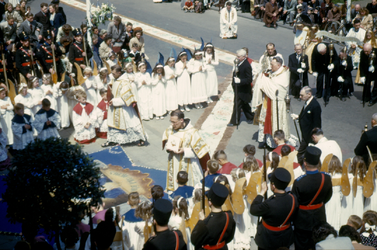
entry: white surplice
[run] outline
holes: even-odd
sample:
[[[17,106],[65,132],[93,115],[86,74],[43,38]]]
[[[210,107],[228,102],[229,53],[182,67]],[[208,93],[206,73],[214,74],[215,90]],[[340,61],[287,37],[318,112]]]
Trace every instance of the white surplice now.
[[[50,108],[54,110],[57,110],[57,102],[55,98],[54,99],[53,90],[53,86],[48,84],[44,84],[40,86],[42,87],[41,88],[44,92],[44,98],[48,99],[49,100],[51,104]],[[47,94],[48,93],[50,94]]]
[[[94,110],[89,114],[85,111],[85,105],[78,103],[83,109],[81,115],[80,115],[74,111],[72,111],[72,119],[73,125],[75,130],[74,137],[77,141],[90,140],[96,137],[95,129],[96,123],[96,118]],[[89,128],[85,128],[85,126],[89,121],[90,125]]]
[[[60,136],[58,132],[58,129],[60,129],[60,122],[61,124],[59,112],[58,114],[54,109],[49,109],[51,110],[47,112],[45,111],[40,111],[35,115],[34,120],[32,124],[35,129],[37,130],[38,134],[37,138],[43,140],[45,140],[51,137],[60,138]],[[56,127],[52,127],[44,128],[47,121],[51,121],[55,126]]]
[[[0,122],[3,133],[7,136],[8,140],[8,144],[11,145],[13,144],[13,135],[11,127],[12,123],[12,120],[14,116],[13,110],[13,106],[9,97],[5,97],[4,99],[0,99],[0,103],[1,118]],[[3,106],[8,105],[6,108],[6,109],[1,108]]]
[[[33,121],[33,119],[30,115],[30,119],[28,119],[24,116],[20,118],[21,117],[17,115],[13,118],[12,123],[12,129],[14,141],[13,145],[13,149],[16,150],[23,150],[29,143],[34,141],[33,130],[32,128],[32,131],[25,129],[24,131],[24,125],[26,124],[31,125]]]
[[[59,83],[55,84],[53,89],[54,91],[54,96],[57,101],[57,105],[58,109],[57,110],[59,113],[61,120],[61,127],[64,128],[68,128],[70,125],[70,120],[69,115],[70,111],[69,110],[68,98],[67,96],[68,92],[67,90],[64,94],[60,88],[61,82],[57,82]]]

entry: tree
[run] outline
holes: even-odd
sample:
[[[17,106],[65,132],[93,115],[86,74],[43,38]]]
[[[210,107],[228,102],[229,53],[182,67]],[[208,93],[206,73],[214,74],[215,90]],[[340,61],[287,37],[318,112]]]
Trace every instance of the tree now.
[[[12,223],[18,222],[32,224],[44,229],[46,233],[55,233],[58,237],[60,229],[60,225],[65,224],[76,225],[79,220],[77,214],[71,211],[83,210],[88,211],[88,200],[98,201],[104,194],[105,191],[99,181],[100,175],[100,170],[89,156],[82,151],[81,147],[77,144],[73,145],[69,143],[67,139],[50,138],[44,141],[37,139],[26,147],[24,151],[12,159],[12,166],[6,179],[7,189],[3,196],[4,201],[8,204],[7,215]]]

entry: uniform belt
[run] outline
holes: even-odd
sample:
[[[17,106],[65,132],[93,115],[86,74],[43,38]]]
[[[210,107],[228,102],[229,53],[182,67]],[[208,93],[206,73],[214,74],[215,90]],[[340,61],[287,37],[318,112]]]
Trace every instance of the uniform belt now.
[[[84,58],[75,58],[75,61],[84,61]]]
[[[268,225],[263,219],[262,222],[262,223],[264,227],[271,231],[280,232],[278,231],[283,231],[289,228],[290,226],[290,224],[285,225],[276,227]]]
[[[26,62],[21,64],[23,67],[28,66],[32,65],[31,64],[30,62]],[[34,63],[35,65],[35,62]]]
[[[319,208],[323,206],[323,202],[315,205],[299,205],[299,209],[304,210],[314,210]]]
[[[3,72],[3,70],[4,69],[0,68],[0,72]]]
[[[48,59],[44,61],[47,63],[53,63],[53,60],[52,59]],[[58,61],[57,57],[55,60],[56,61]]]
[[[208,245],[206,245],[202,246],[203,249],[212,250],[220,249],[224,247],[225,245],[225,241],[224,241],[222,242],[221,242],[217,244],[212,246]]]

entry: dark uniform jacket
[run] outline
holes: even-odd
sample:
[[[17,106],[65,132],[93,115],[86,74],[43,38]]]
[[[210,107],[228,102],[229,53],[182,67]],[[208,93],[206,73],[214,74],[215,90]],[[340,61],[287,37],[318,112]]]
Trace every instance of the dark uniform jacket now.
[[[317,193],[320,188],[322,181],[322,174],[324,177],[324,183],[322,188],[316,199],[312,203],[311,205],[316,205],[322,203],[324,204],[317,209],[307,210],[302,209],[299,207],[297,214],[293,222],[295,228],[303,230],[311,231],[315,225],[316,225],[320,222],[326,222],[325,204],[329,201],[332,196],[332,183],[330,175],[327,173],[320,172],[318,170],[314,171],[307,171],[306,174],[299,177],[295,180],[292,189],[292,193],[296,195],[299,205],[307,206],[313,199]]]
[[[370,65],[370,61],[369,56],[364,53],[364,51],[361,51],[360,56],[360,62],[359,66],[360,72],[360,77],[365,77],[366,79],[366,83],[372,81],[376,81],[377,79],[377,66],[375,65],[376,61],[376,59],[375,58],[373,63],[372,63],[375,68],[375,71],[372,73],[368,71]],[[374,50],[374,53],[377,57],[377,49],[375,48],[373,48],[371,52],[371,54]]]
[[[346,63],[347,61],[347,65],[346,67],[342,65],[342,61],[340,60],[339,60],[337,65],[335,66],[338,71],[338,75],[343,77],[345,81],[345,84],[352,84],[352,74],[351,74],[353,69],[352,58],[353,57],[347,56]]]
[[[45,42],[44,44],[39,47],[38,52],[38,57],[40,60],[43,67],[44,72],[48,72],[50,70],[49,69],[53,68],[53,56],[52,52],[51,45]],[[60,47],[55,44],[55,58],[57,66],[58,69],[58,65],[60,62],[59,58],[62,54]]]
[[[303,140],[308,144],[311,140],[311,131],[316,127],[321,128],[321,109],[320,105],[316,99],[314,96],[313,98],[309,104],[304,109],[305,105],[299,115],[299,124],[301,131]]]
[[[245,102],[249,103],[251,100],[252,96],[251,91],[252,73],[252,69],[247,59],[245,59],[238,67],[239,71],[238,76],[241,81],[238,85],[237,83],[237,88],[238,98],[239,98]],[[236,82],[235,84],[234,79],[233,77],[232,84],[233,89],[235,92],[235,88]]]
[[[298,202],[295,195],[288,193],[280,194],[276,193],[264,202],[263,201],[263,195],[258,195],[254,200],[250,207],[250,213],[255,216],[262,216],[262,220],[269,226],[276,227],[287,225],[291,225],[288,228],[282,231],[273,231],[266,228],[262,222],[258,226],[257,233],[255,237],[255,241],[259,248],[268,249],[277,249],[280,247],[288,247],[294,242],[294,235],[291,223],[293,220],[298,208]],[[290,215],[287,221],[286,220],[289,214]]]
[[[8,79],[12,79],[12,75],[10,71],[9,70],[14,68],[13,63],[13,61],[12,56],[10,51],[5,51],[1,52],[4,53],[4,58],[7,63],[6,66],[7,75]],[[5,82],[5,78],[2,61],[2,57],[0,53],[0,82],[6,83]]]
[[[288,66],[291,73],[290,76],[290,87],[292,88],[299,79],[299,73],[296,71],[300,68],[301,68],[301,62],[305,63],[306,68],[302,68],[305,71],[301,74],[303,74],[303,81],[302,86],[308,86],[308,67],[309,69],[308,57],[307,55],[301,56],[300,62],[298,61],[296,52],[294,53],[289,56],[289,61]]]
[[[183,238],[182,233],[178,230],[174,231],[168,230],[164,230],[166,231],[158,232],[157,231],[156,236],[152,237],[144,244],[143,249],[144,250],[175,250],[176,248],[176,235],[174,232],[178,233],[179,245],[178,250],[186,250],[187,246]]]
[[[194,246],[196,250],[203,249],[202,246],[207,245],[213,246],[217,244],[226,224],[226,217],[225,213],[228,213],[229,217],[229,223],[227,228],[221,241],[225,241],[225,246],[220,250],[227,250],[228,248],[226,244],[233,240],[236,224],[230,211],[225,212],[223,211],[218,213],[210,213],[208,217],[204,220],[199,220],[192,232],[191,237],[191,241]]]
[[[365,157],[364,158],[364,162],[368,163],[369,155],[366,146],[368,146],[372,154],[377,154],[377,126],[374,126],[373,128],[363,133],[361,137],[359,142],[354,151],[356,155]]]
[[[69,52],[69,60],[73,65],[76,61],[77,65],[84,64],[86,65],[86,61],[84,56],[82,56],[83,51],[84,53],[84,48],[82,43],[77,43],[79,42],[75,41],[70,45]],[[86,50],[88,61],[92,56],[92,51],[88,43],[86,41]]]
[[[21,46],[16,52],[16,66],[19,71],[25,76],[26,79],[26,73],[31,73],[31,55],[29,49],[29,48]],[[37,57],[33,56],[34,62],[34,68],[37,72],[37,66],[35,63],[36,58]],[[32,49],[34,54],[36,49]]]

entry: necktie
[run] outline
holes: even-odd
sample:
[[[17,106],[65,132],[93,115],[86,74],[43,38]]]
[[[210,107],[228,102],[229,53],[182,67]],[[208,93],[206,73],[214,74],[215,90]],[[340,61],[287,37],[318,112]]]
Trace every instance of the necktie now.
[[[301,55],[297,55],[298,64],[299,62],[300,64]]]
[[[304,108],[305,110],[307,106],[307,102],[305,102]]]

